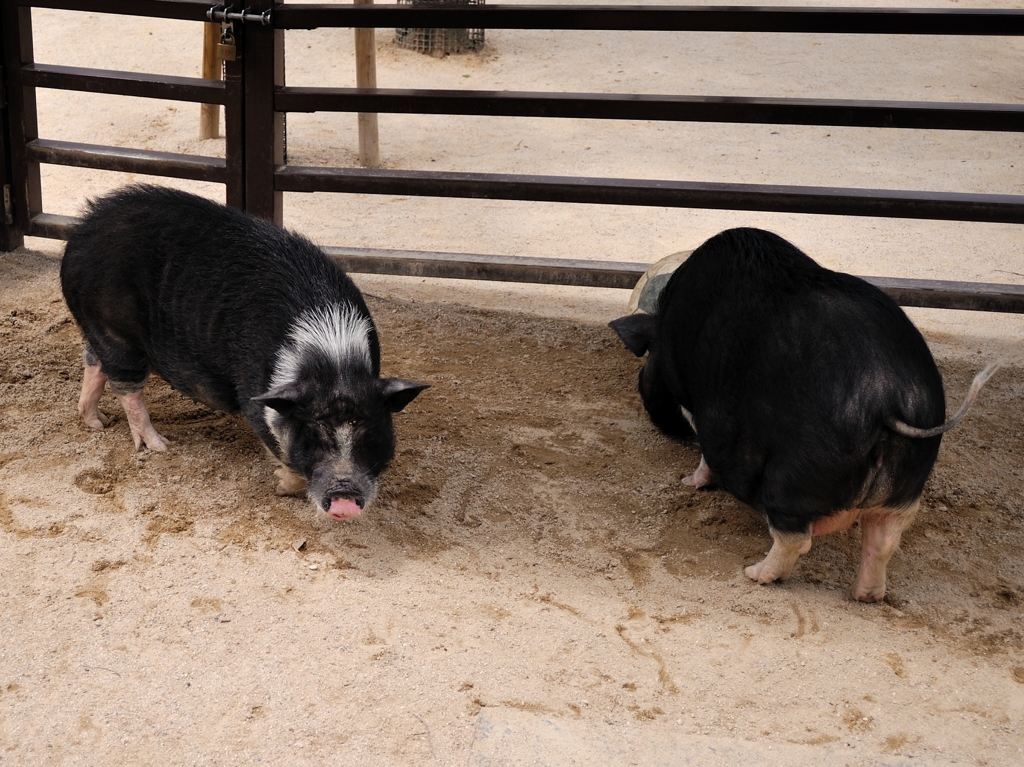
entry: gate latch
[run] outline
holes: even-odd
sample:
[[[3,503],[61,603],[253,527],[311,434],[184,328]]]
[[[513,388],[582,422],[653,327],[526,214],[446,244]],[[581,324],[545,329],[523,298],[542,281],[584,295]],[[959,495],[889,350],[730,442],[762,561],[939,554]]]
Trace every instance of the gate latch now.
[[[268,25],[272,23],[271,17],[272,11],[269,9],[261,13],[253,13],[247,8],[239,12],[234,12],[234,6],[226,6],[219,4],[211,7],[207,12],[207,17],[210,22],[229,22],[233,21],[250,22],[258,22],[263,25]]]
[[[217,46],[217,56],[222,61],[235,61],[237,57],[236,44],[236,39],[234,33],[234,21],[222,21],[220,25],[220,37]]]

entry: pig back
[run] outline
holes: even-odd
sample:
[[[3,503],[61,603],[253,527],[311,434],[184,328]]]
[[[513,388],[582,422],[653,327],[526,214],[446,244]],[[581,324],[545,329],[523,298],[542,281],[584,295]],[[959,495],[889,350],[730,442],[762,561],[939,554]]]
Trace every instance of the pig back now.
[[[60,275],[68,306],[89,341],[103,336],[119,338],[126,346],[143,350],[149,365],[174,388],[218,409],[232,411],[266,389],[278,353],[294,320],[308,310],[337,303],[354,305],[369,319],[365,303],[350,279],[319,249],[303,237],[195,195],[160,187],[134,186],[91,203],[87,216],[69,238]],[[370,342],[374,376],[379,372],[379,345],[371,323]]]
[[[891,432],[884,424],[894,418],[915,425],[943,423],[945,406],[941,378],[922,336],[891,298],[859,278],[826,270],[787,242],[767,233],[732,230],[736,236],[714,238],[693,254],[663,293],[660,334],[669,348],[681,403],[690,402],[704,457],[725,487],[747,503],[764,508],[766,496],[784,498],[799,518],[823,516],[860,500],[881,464],[888,499],[898,503],[918,496],[937,453],[940,439],[911,440]]]

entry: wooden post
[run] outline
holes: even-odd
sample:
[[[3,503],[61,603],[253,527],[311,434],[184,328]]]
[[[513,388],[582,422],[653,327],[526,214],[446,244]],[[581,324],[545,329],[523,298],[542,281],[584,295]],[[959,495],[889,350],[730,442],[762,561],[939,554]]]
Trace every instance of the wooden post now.
[[[376,88],[375,44],[376,30],[372,28],[355,28],[356,84],[358,88]],[[358,127],[359,161],[363,167],[375,168],[380,166],[378,123],[376,113],[358,113]],[[354,4],[372,4],[373,0],[354,0]]]
[[[216,49],[220,39],[220,23],[205,23],[202,67],[202,79],[221,80],[221,62]],[[220,107],[216,104],[201,104],[200,127],[200,140],[216,138],[219,134]]]

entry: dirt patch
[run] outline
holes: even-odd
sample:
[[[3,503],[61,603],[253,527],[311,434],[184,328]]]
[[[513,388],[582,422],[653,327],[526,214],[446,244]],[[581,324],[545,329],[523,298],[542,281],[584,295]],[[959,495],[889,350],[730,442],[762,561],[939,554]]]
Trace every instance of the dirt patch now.
[[[384,372],[433,384],[397,420],[399,446],[374,508],[351,524],[332,523],[305,501],[275,497],[272,463],[241,418],[208,411],[154,380],[146,390],[155,424],[172,441],[169,454],[134,453],[124,417],[108,393],[101,404],[113,423],[100,433],[82,425],[75,410],[81,373],[80,341],[59,297],[56,258],[24,250],[3,258],[0,367],[11,373],[0,385],[0,588],[6,611],[2,748],[40,763],[44,740],[115,760],[149,737],[166,744],[174,727],[192,728],[200,745],[228,735],[236,755],[269,742],[268,761],[300,748],[308,755],[373,753],[373,763],[464,760],[472,747],[474,720],[485,706],[658,733],[680,731],[850,750],[864,760],[887,754],[966,757],[983,764],[1016,759],[1024,677],[1023,469],[1024,371],[1012,364],[991,380],[969,417],[946,437],[917,520],[890,566],[889,596],[881,606],[856,605],[847,596],[860,554],[857,530],[819,538],[787,584],[758,588],[741,573],[770,546],[765,524],[724,492],[691,490],[679,482],[699,461],[696,446],[669,441],[649,426],[634,389],[639,365],[606,326],[369,295],[384,347]],[[951,402],[961,397],[981,361],[939,359]],[[41,714],[57,705],[70,710],[58,719]]]

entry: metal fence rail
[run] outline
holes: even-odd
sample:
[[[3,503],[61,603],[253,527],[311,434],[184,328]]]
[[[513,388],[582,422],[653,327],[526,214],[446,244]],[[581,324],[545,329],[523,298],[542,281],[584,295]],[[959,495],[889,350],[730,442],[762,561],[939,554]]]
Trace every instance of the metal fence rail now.
[[[285,166],[275,172],[275,188],[280,191],[434,196],[485,199],[768,211],[828,215],[843,215],[1024,224],[1024,197],[1017,196],[789,186],[652,180],[591,178],[422,171],[404,171]]]
[[[438,7],[422,5],[333,5],[329,4],[284,4],[274,9],[274,26],[279,29],[310,29],[320,27],[465,27],[499,29],[676,31],[840,34],[893,34],[971,36],[1012,36],[1024,34],[1024,10],[960,9],[697,6],[455,5]]]
[[[686,121],[1024,132],[1024,105],[899,102],[895,101],[772,99],[689,96],[282,87],[275,90],[274,109],[280,112],[332,111]],[[790,212],[820,214],[1024,223],[1024,196],[704,183],[674,180],[604,179],[566,179],[498,174],[458,174],[285,167],[274,172],[274,190],[423,195]],[[402,5],[284,5],[275,10],[274,24],[285,29],[327,26],[447,26],[530,29],[639,29],[643,30],[975,35],[1024,35],[1024,11],[901,9],[754,8],[453,5],[443,8]]]
[[[88,0],[81,2],[5,0],[0,4],[5,92],[8,98],[3,111],[3,158],[4,182],[10,203],[2,233],[2,247],[9,250],[22,244],[24,235],[65,238],[76,219],[44,212],[39,169],[43,163],[225,183],[229,203],[244,208],[241,108],[241,70],[229,61],[224,81],[41,64],[34,63],[33,53],[31,7],[41,7],[198,21],[204,21],[210,5],[204,0],[116,0]],[[216,104],[225,106],[225,128],[228,138],[225,159],[60,141],[38,135],[35,89],[44,88],[178,101]]]
[[[275,110],[283,112],[353,111],[416,114],[431,114],[733,123],[743,123],[1006,132],[1024,132],[1024,104],[955,103],[820,99],[724,97],[627,94],[530,92],[467,90],[438,90],[284,87],[275,92]]]
[[[327,247],[327,253],[349,272],[466,279],[471,280],[495,280],[568,286],[631,289],[647,269],[647,264],[560,259],[549,259],[472,254],[357,248]],[[867,276],[863,278],[888,294],[903,306],[1024,313],[1024,285],[1001,285]]]
[[[228,203],[280,223],[284,192],[331,192],[767,211],[1024,224],[1024,195],[697,182],[675,179],[577,178],[531,175],[299,167],[285,163],[284,115],[289,112],[400,113],[806,125],[1024,133],[1024,104],[965,103],[668,95],[364,88],[298,88],[285,86],[284,31],[328,27],[457,28],[981,36],[1024,36],[1024,10],[958,9],[673,6],[411,5],[280,4],[258,0],[245,5],[245,22],[235,23],[239,60],[227,63],[225,82],[37,64],[33,61],[30,8],[39,7],[200,21],[226,9],[203,0],[2,0],[4,82],[8,96],[4,117],[2,169],[11,202],[3,247],[16,246],[23,234],[65,238],[75,219],[45,213],[40,196],[39,165],[49,163],[213,181],[226,184]],[[37,87],[219,104],[225,107],[227,130],[226,159],[69,143],[38,135],[35,113]],[[378,270],[386,273],[627,287],[647,265],[605,263],[348,249],[334,254],[352,271]],[[1024,312],[1024,290],[1021,286],[872,279],[906,305]]]
[[[677,180],[611,179],[284,166],[274,170],[274,191],[385,194],[766,211],[1024,224],[1024,196],[693,182]],[[279,87],[273,105],[280,112],[329,111],[789,124],[890,128],[1024,132],[1024,105],[853,100],[741,98],[708,96]],[[340,6],[289,4],[274,10],[277,28],[413,26],[534,29],[701,31],[935,35],[1024,35],[1024,11],[844,8],[771,8],[452,5],[444,8],[402,5]],[[551,269],[530,263],[512,266],[508,259],[490,256],[425,259],[423,254],[363,253],[364,267],[351,250],[343,262],[351,270],[371,269],[407,275],[507,279],[593,285],[596,273],[578,263]],[[888,282],[882,287],[907,305],[1024,312],[1024,288],[966,283]],[[605,279],[608,287],[633,278],[628,267]]]

